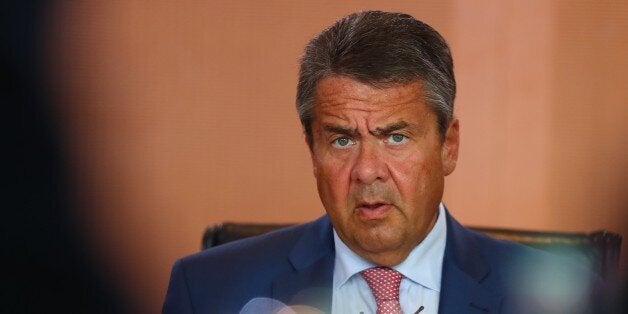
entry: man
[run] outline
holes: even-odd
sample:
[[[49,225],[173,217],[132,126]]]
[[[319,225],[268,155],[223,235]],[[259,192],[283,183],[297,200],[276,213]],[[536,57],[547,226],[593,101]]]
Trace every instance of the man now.
[[[302,59],[297,94],[297,107],[310,151],[319,194],[327,215],[313,222],[218,247],[185,258],[175,263],[163,313],[235,313],[276,312],[276,304],[303,305],[328,313],[474,313],[479,312],[574,313],[586,311],[589,276],[573,276],[588,273],[540,252],[511,243],[494,240],[466,229],[451,217],[441,202],[445,177],[455,170],[459,145],[459,121],[452,115],[456,88],[450,51],[444,39],[431,27],[405,14],[368,11],[346,16],[311,40]],[[553,272],[551,281],[537,280],[529,275],[549,268]]]

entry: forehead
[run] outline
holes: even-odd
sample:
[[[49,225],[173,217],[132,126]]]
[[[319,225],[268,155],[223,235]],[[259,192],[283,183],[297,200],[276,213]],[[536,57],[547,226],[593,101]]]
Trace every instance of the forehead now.
[[[407,113],[427,114],[427,108],[424,103],[422,82],[418,80],[403,84],[398,84],[382,87],[376,87],[345,76],[332,76],[321,79],[317,85],[315,96],[314,119],[330,116],[346,120],[348,115],[357,115],[369,117],[385,117],[395,115],[403,115]]]

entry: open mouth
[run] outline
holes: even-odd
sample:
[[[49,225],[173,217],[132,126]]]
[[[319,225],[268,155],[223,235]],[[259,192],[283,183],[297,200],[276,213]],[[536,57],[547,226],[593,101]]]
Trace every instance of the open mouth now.
[[[379,202],[375,203],[370,203],[372,204],[366,203],[362,203],[357,207],[368,209],[375,209],[381,206],[386,205],[386,204],[382,202]]]
[[[392,208],[390,204],[382,202],[365,202],[359,203],[356,207],[356,214],[360,217],[364,219],[379,219],[385,217]]]

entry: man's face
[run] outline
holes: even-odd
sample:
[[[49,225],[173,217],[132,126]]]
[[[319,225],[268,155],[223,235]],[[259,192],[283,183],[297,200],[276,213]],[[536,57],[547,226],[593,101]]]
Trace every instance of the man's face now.
[[[344,76],[333,76],[322,79],[317,86],[313,113],[311,155],[320,198],[340,238],[357,254],[379,265],[392,266],[402,262],[413,248],[422,240],[434,224],[443,192],[444,177],[454,171],[458,149],[458,121],[454,120],[450,124],[443,139],[438,132],[436,115],[426,105],[422,96],[422,85],[420,81],[384,88],[376,88]]]

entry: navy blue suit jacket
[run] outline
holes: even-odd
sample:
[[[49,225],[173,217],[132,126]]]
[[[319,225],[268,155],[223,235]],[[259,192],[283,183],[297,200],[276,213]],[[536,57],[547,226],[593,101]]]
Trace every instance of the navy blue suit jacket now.
[[[332,228],[327,215],[315,221],[215,247],[184,258],[175,263],[162,313],[238,313],[247,302],[256,297],[267,297],[289,304],[311,305],[327,313],[331,312],[332,281],[335,255]],[[576,284],[589,284],[589,271],[549,254],[514,243],[493,239],[463,227],[447,213],[447,240],[444,259],[439,309],[439,313],[586,313],[590,309],[585,301],[589,296],[587,289],[571,289],[575,275],[585,278]],[[570,298],[565,302],[565,295]]]

